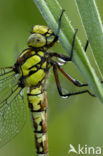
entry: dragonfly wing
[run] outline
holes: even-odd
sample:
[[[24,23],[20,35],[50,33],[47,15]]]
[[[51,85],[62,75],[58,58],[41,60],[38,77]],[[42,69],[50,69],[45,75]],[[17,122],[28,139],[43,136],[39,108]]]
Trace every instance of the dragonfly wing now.
[[[0,68],[0,104],[1,106],[1,102],[7,98],[10,94],[12,94],[13,91],[15,87],[18,82],[19,75],[18,77],[17,73],[16,75],[12,68]]]
[[[1,70],[0,72],[1,76],[0,74],[0,147],[7,143],[9,141],[18,133],[19,133],[23,126],[25,122],[26,118],[26,113],[25,108],[24,101],[23,97],[21,93],[22,87],[21,89],[18,85],[18,77],[12,70],[9,74],[8,72],[9,70],[2,69],[5,71],[5,72],[1,74]]]

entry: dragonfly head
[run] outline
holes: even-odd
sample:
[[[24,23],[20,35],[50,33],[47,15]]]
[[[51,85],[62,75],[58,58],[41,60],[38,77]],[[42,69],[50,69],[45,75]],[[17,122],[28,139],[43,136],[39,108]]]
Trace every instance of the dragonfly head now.
[[[46,26],[35,25],[35,27],[34,25],[31,33],[31,34],[28,39],[27,44],[29,47],[40,48],[48,48],[52,47],[57,40],[58,40],[58,36],[57,36],[53,33],[51,29],[50,29]]]

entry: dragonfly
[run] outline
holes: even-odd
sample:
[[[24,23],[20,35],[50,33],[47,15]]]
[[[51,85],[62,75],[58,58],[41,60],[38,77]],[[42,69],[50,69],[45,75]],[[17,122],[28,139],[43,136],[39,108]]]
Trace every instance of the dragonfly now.
[[[63,93],[61,85],[59,80],[58,71],[59,71],[72,83],[78,87],[83,87],[89,85],[81,82],[73,78],[62,69],[61,64],[63,65],[68,62],[72,60],[73,56],[73,52],[77,30],[75,32],[73,36],[72,46],[70,56],[67,56],[56,52],[48,51],[59,39],[59,34],[61,27],[61,21],[63,14],[64,10],[62,9],[60,16],[58,20],[58,28],[55,34],[49,27],[41,25],[37,25],[33,26],[32,31],[27,41],[27,48],[21,52],[13,66],[7,67],[1,67],[0,70],[0,147],[1,147],[11,140],[15,135],[19,133],[25,123],[26,117],[24,94],[24,89],[26,88],[27,99],[32,118],[32,122],[34,129],[34,136],[36,151],[37,156],[49,156],[48,148],[47,117],[48,102],[47,98],[46,85],[48,74],[51,68],[52,68],[54,75],[58,92],[61,97],[66,98],[75,95],[86,93],[94,97],[95,95],[90,92],[89,90],[85,90],[77,92],[67,93]],[[87,42],[85,47],[85,51],[87,50],[88,42]]]

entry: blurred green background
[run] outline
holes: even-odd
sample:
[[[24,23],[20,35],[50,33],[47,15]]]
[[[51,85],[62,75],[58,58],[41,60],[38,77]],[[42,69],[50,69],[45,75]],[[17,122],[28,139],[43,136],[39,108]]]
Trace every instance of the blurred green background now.
[[[49,109],[48,112],[49,117],[48,122],[49,148],[50,156],[68,156],[69,144],[73,144],[76,149],[78,144],[92,146],[96,147],[97,146],[103,147],[103,124],[102,120],[103,116],[103,106],[97,98],[93,98],[86,94],[84,95],[80,95],[68,98],[69,99],[61,99],[58,94],[55,84],[53,74],[50,74],[49,77],[48,85],[47,85]],[[26,46],[26,42],[31,30],[32,26],[38,24],[46,25],[45,22],[32,0],[8,0],[10,1],[4,0],[0,0],[0,66],[7,66],[12,65],[15,61],[18,55]],[[35,156],[34,137],[30,119],[30,115],[27,104],[26,102],[27,116],[27,121],[24,127],[20,133],[10,142],[0,149],[0,156],[31,156]],[[74,28],[78,28],[78,35],[84,47],[86,41],[86,36],[84,31],[75,5],[74,0],[59,0],[60,3],[65,10]],[[64,69],[70,74],[77,79],[80,79],[83,83],[85,81],[75,66],[72,63],[65,65]],[[69,91],[79,91],[80,89],[75,87],[71,84],[63,77],[61,77],[64,92],[68,90]],[[97,0],[97,3],[101,16],[103,22],[103,11],[102,7],[103,5],[103,1]],[[61,53],[65,53],[63,48],[59,44],[52,49]],[[89,46],[87,53],[88,56],[95,68],[95,66],[92,58],[92,54]],[[72,156],[74,154],[69,154]]]

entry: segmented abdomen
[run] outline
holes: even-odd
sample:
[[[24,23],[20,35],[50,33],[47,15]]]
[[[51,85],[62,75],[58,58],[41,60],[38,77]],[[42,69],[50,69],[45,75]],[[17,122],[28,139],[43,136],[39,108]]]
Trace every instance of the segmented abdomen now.
[[[42,92],[42,88],[40,85],[40,87],[32,89],[31,87],[30,90],[28,94],[28,99],[29,107],[31,111],[33,123],[34,130],[35,136],[35,141],[37,153],[37,156],[48,156],[48,143],[47,126],[47,112],[48,104],[47,100],[46,91]]]

